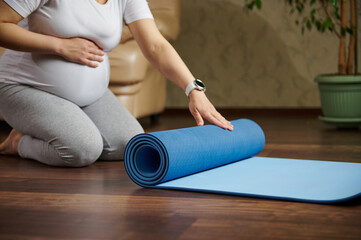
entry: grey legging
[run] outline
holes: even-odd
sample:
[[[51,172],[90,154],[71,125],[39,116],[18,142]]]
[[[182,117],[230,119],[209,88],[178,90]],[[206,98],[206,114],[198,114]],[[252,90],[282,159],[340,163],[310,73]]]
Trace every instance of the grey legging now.
[[[142,133],[143,129],[137,121],[119,102],[116,98],[109,90],[98,100],[90,105],[81,108],[75,104],[69,101],[49,93],[24,85],[20,85],[0,83],[0,113],[8,124],[25,135],[21,139],[18,146],[19,154],[22,158],[29,158],[53,166],[81,167],[86,166],[98,160],[119,160],[123,158],[125,146],[130,139],[137,134]]]

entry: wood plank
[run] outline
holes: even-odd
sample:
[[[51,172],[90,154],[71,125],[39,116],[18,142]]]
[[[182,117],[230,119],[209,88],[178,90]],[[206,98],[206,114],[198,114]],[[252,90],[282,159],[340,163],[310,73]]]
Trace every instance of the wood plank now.
[[[333,205],[324,205],[201,193],[179,191],[144,189],[133,183],[126,174],[123,161],[100,161],[88,167],[75,169],[49,167],[34,161],[8,156],[0,156],[0,239],[170,239],[361,239],[361,198],[343,204]],[[230,119],[243,118],[251,118],[260,124],[264,130],[267,142],[260,156],[354,162],[361,162],[361,130],[337,130],[318,121],[319,109],[300,110],[296,109],[228,109],[220,111]],[[188,111],[171,109],[166,111],[161,117],[159,123],[154,125],[147,118],[139,120],[147,132],[193,126],[194,121]],[[4,139],[11,128],[4,123],[0,123],[0,140]]]

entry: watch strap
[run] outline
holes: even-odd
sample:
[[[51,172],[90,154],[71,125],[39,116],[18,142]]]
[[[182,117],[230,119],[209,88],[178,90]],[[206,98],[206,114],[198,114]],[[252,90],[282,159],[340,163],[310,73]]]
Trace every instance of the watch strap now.
[[[185,93],[187,96],[188,98],[189,96],[189,95],[191,92],[192,91],[195,89],[201,91],[205,91],[205,86],[204,88],[200,86],[199,86],[195,83],[197,80],[200,81],[202,80],[196,79],[195,80],[189,83],[186,88]]]
[[[193,80],[192,82],[188,84],[186,88],[185,93],[187,96],[188,97],[191,91],[195,89],[196,87],[195,83],[194,82]]]

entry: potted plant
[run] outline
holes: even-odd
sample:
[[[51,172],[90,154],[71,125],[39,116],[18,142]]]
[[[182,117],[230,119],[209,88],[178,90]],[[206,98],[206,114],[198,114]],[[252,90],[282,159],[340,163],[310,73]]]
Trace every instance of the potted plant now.
[[[333,32],[339,39],[338,52],[338,73],[316,76],[315,81],[319,87],[322,110],[322,114],[319,118],[326,123],[334,125],[341,128],[353,128],[361,126],[361,76],[357,70],[357,5],[356,0],[285,0],[289,6],[291,14],[298,13],[301,18],[294,22],[301,28],[302,35],[306,29],[310,31],[314,28],[321,33],[328,31]],[[255,8],[262,9],[262,0],[246,0],[246,8],[250,10]]]

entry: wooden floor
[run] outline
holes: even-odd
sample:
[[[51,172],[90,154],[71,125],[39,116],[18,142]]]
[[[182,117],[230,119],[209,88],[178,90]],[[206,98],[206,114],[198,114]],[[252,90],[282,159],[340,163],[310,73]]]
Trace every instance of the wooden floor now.
[[[361,239],[361,198],[348,203],[336,205],[325,205],[271,200],[211,194],[177,191],[143,189],[134,184],[128,177],[124,169],[123,162],[97,162],[89,167],[74,169],[48,167],[34,161],[24,160],[18,157],[0,156],[0,239],[165,239],[340,239]],[[318,121],[319,110],[225,110],[221,112],[230,119],[245,118],[253,119],[263,127],[267,143],[260,156],[355,162],[361,162],[361,130],[337,130]],[[148,119],[140,119],[147,132],[191,126],[195,123],[187,111],[168,110],[161,116],[158,124],[152,125]],[[10,128],[3,123],[0,127],[0,140],[4,139]]]

